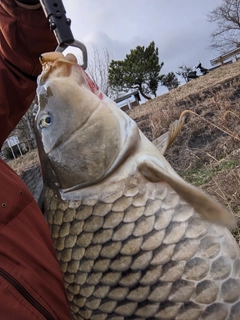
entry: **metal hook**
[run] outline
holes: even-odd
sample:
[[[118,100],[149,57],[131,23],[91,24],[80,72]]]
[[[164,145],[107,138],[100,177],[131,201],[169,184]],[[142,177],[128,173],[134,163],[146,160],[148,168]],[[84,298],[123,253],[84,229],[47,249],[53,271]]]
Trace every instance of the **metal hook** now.
[[[56,51],[63,52],[68,46],[72,46],[80,49],[82,53],[83,61],[82,68],[85,70],[87,67],[87,51],[85,45],[79,41],[75,40],[70,27],[71,23],[70,19],[66,17],[66,11],[62,2],[62,0],[40,0],[44,12],[50,23],[50,28],[54,33],[57,40],[58,44]]]
[[[82,53],[82,57],[83,63],[81,66],[84,70],[87,68],[88,59],[86,46],[81,42],[77,40],[72,41],[74,42],[68,43],[64,43],[57,46],[56,51],[61,52],[63,52],[66,48],[70,46],[74,47],[79,48]]]

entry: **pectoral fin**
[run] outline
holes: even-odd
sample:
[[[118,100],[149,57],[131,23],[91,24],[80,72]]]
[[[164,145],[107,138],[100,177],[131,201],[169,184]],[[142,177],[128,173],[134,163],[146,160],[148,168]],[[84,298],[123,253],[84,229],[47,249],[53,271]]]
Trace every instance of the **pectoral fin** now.
[[[153,143],[163,155],[170,146],[174,141],[180,132],[184,123],[185,117],[182,117],[178,120],[177,120],[170,124],[169,131],[165,133],[153,141]]]
[[[219,224],[233,228],[237,227],[236,226],[236,219],[230,212],[209,196],[197,188],[187,183],[182,179],[175,173],[170,173],[163,167],[161,162],[154,158],[147,158],[138,164],[138,168],[145,178],[154,183],[159,182],[165,182],[184,200],[189,204],[201,215],[207,220]]]

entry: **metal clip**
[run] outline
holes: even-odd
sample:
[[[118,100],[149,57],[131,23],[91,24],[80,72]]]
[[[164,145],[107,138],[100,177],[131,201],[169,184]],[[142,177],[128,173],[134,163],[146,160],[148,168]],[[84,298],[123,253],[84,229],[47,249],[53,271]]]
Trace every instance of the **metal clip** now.
[[[85,45],[81,42],[77,40],[75,40],[71,43],[66,44],[64,43],[57,46],[56,51],[61,52],[62,52],[69,46],[75,47],[80,49],[82,53],[82,57],[83,63],[81,66],[84,70],[87,68],[87,58],[88,58],[87,54],[87,50]]]
[[[82,65],[83,69],[87,69],[87,50],[84,44],[74,39],[70,26],[72,21],[66,17],[66,12],[63,4],[61,0],[39,0],[42,6],[45,14],[49,21],[50,25],[50,29],[53,31],[58,43],[56,51],[63,52],[68,46],[72,46],[80,49],[82,53],[83,63]]]

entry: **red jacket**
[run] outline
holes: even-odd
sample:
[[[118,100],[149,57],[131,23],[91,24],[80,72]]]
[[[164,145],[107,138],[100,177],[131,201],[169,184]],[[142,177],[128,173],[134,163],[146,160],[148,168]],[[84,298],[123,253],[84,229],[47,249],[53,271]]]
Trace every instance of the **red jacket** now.
[[[71,318],[63,284],[62,275],[55,254],[48,227],[40,210],[27,188],[19,177],[4,162],[0,160],[0,320],[58,319],[63,320]],[[50,33],[48,22],[41,9],[34,11],[17,7],[13,0],[0,0],[0,147],[19,121],[29,106],[35,95],[36,79],[41,70],[38,58],[42,52],[53,51],[56,46],[54,36]]]

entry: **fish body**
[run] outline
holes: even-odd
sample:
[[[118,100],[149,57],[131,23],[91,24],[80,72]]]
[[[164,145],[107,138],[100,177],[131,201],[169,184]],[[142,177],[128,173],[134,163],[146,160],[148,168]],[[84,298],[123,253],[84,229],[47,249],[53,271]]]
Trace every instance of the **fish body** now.
[[[234,225],[234,219],[225,209],[211,199],[183,181],[175,172],[162,155],[140,131],[134,121],[115,106],[113,102],[105,99],[72,57],[48,54],[43,59],[43,71],[39,79],[38,88],[39,110],[36,120],[37,137],[45,188],[45,210],[52,237],[63,274],[66,291],[72,313],[72,319],[108,319],[121,320],[125,319],[196,320],[240,320],[240,250],[232,235],[224,224]]]

